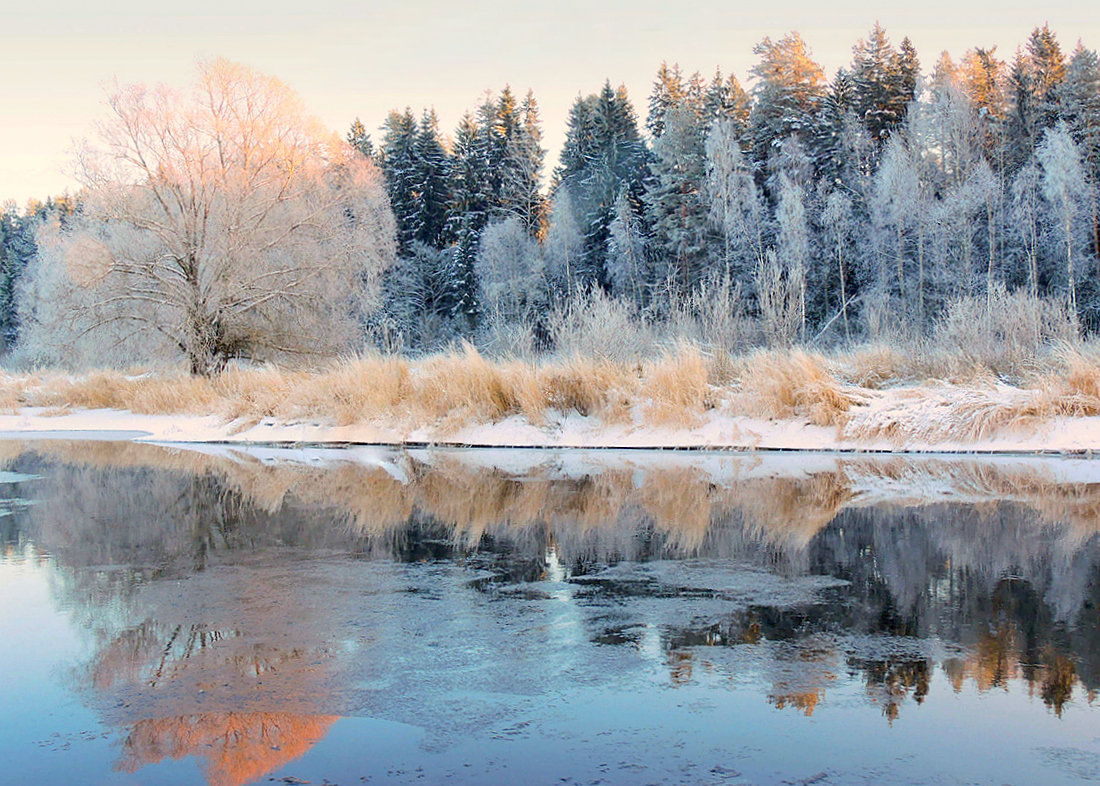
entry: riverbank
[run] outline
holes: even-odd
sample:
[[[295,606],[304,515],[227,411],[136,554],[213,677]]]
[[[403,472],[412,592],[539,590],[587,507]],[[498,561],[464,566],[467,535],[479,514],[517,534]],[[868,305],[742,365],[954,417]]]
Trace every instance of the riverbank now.
[[[0,439],[129,440],[164,443],[220,443],[230,445],[429,445],[464,447],[674,449],[753,451],[803,451],[966,454],[1048,454],[1087,455],[1100,452],[1100,417],[1057,417],[1042,421],[1019,419],[966,436],[964,425],[951,420],[952,413],[982,397],[988,409],[1010,405],[995,402],[996,392],[920,387],[865,393],[865,403],[852,408],[843,424],[817,425],[805,418],[767,418],[733,414],[717,409],[704,413],[694,425],[653,425],[638,417],[626,422],[606,422],[599,417],[571,412],[549,412],[538,426],[521,414],[495,421],[458,425],[448,422],[425,425],[379,420],[340,425],[322,420],[227,418],[221,415],[151,414],[112,409],[65,410],[28,407],[0,417]]]
[[[158,442],[252,444],[361,444],[547,448],[620,448],[868,452],[1089,454],[1100,449],[1100,359],[1067,351],[1012,377],[1012,385],[986,369],[953,362],[925,368],[893,352],[869,350],[830,357],[796,351],[760,352],[742,357],[706,357],[692,347],[643,363],[616,363],[582,358],[542,363],[486,360],[469,346],[463,352],[413,361],[394,357],[367,357],[343,361],[321,371],[292,371],[268,367],[231,370],[211,379],[166,373],[98,372],[75,376],[56,372],[0,377],[0,438],[128,439]]]

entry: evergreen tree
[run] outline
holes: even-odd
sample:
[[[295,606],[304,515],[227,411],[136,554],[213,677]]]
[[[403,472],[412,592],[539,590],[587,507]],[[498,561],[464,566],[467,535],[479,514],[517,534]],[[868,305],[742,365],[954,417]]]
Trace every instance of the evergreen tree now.
[[[451,170],[450,201],[444,235],[452,250],[448,276],[452,284],[449,300],[452,315],[462,321],[467,329],[472,328],[477,318],[477,282],[474,270],[480,235],[489,219],[489,201],[488,190],[491,185],[489,164],[487,130],[468,112],[462,119],[455,133]]]
[[[1024,51],[1018,51],[1010,73],[1014,103],[1011,118],[1011,143],[1008,158],[1013,169],[1022,165],[1036,148],[1045,130],[1055,125],[1059,118],[1059,92],[1066,75],[1065,60],[1055,36],[1048,26],[1033,29]]]
[[[728,120],[733,122],[739,138],[743,138],[748,130],[751,111],[751,99],[733,73],[724,79],[719,69],[715,73],[707,89],[704,100],[704,117],[707,121]]]
[[[674,292],[687,293],[707,272],[712,234],[708,217],[709,211],[702,194],[706,173],[705,133],[699,116],[689,108],[675,107],[666,115],[664,132],[653,145],[652,177],[645,194],[646,212],[653,239],[653,251],[658,254],[657,285],[671,287]]]
[[[904,119],[908,105],[913,100],[915,91],[915,75],[919,68],[914,51],[907,38],[902,51],[895,50],[891,45],[883,28],[877,22],[866,41],[861,41],[854,49],[855,56],[850,75],[853,91],[852,107],[874,141],[881,145],[890,133],[899,126]]]
[[[662,62],[658,72],[650,95],[648,113],[646,124],[647,129],[654,140],[658,138],[664,133],[666,116],[671,109],[681,105],[686,97],[686,90],[678,64],[674,64],[671,69],[666,62]]]
[[[366,130],[358,116],[353,122],[346,138],[349,144],[370,160],[375,160],[375,149],[369,133]]]
[[[418,239],[423,229],[420,199],[421,173],[417,158],[418,126],[410,108],[403,112],[393,111],[387,117],[381,155],[381,168],[385,177],[387,192],[397,225],[398,253],[401,257],[408,253],[413,242]]]
[[[751,72],[758,79],[753,91],[754,100],[750,122],[750,144],[756,164],[763,165],[768,159],[772,150],[778,147],[785,138],[793,134],[808,139],[813,137],[826,92],[825,78],[821,66],[812,60],[807,46],[798,33],[793,32],[776,42],[766,37],[753,50],[761,59]]]
[[[1071,58],[1061,93],[1060,102],[1065,120],[1071,133],[1081,149],[1092,186],[1089,191],[1089,207],[1093,255],[1100,257],[1100,192],[1100,89],[1100,59],[1095,51],[1079,45]]]
[[[569,127],[560,165],[555,174],[555,192],[564,188],[570,195],[574,214],[584,234],[584,251],[575,272],[578,282],[608,284],[606,265],[610,224],[613,219],[615,200],[624,189],[639,193],[644,176],[645,150],[638,133],[634,112],[624,87],[615,90],[606,81],[600,92],[577,100],[571,109]]]
[[[1007,87],[1009,78],[1006,64],[995,57],[996,47],[988,49],[978,48],[969,50],[963,58],[958,74],[962,89],[968,98],[975,117],[975,130],[978,135],[981,146],[987,158],[1003,166],[1004,140],[1009,111]]]
[[[414,143],[415,177],[418,202],[418,216],[415,222],[417,227],[415,240],[425,245],[437,248],[441,246],[447,219],[447,211],[450,200],[449,190],[451,160],[438,128],[438,120],[433,109],[423,112]]]

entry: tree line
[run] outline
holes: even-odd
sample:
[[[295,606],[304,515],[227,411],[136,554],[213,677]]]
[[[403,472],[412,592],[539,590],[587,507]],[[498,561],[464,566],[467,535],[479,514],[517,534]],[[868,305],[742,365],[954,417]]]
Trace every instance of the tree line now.
[[[1068,54],[1048,27],[1037,28],[1008,61],[994,49],[971,48],[957,62],[945,53],[926,71],[908,38],[895,45],[878,24],[853,49],[853,61],[829,80],[798,33],[759,42],[748,89],[734,75],[688,75],[673,63],[659,66],[642,119],[626,89],[609,83],[572,104],[558,165],[548,174],[536,97],[506,88],[490,95],[447,136],[431,109],[391,111],[376,142],[357,119],[343,140],[322,130],[283,83],[226,60],[203,64],[189,94],[131,86],[113,90],[98,146],[86,147],[76,164],[82,187],[78,194],[0,215],[0,343],[19,346],[34,363],[70,363],[184,355],[198,374],[216,371],[232,358],[270,359],[353,351],[371,343],[402,352],[432,351],[464,338],[484,346],[553,349],[584,324],[578,312],[609,325],[608,313],[641,324],[741,324],[739,339],[783,345],[929,335],[959,300],[1004,304],[1006,292],[1053,304],[1065,320],[1089,330],[1100,328],[1100,58],[1080,43]]]
[[[383,170],[398,229],[400,260],[387,276],[385,320],[407,348],[427,348],[506,322],[530,323],[537,337],[549,308],[579,291],[598,291],[654,319],[666,318],[677,302],[723,279],[771,343],[849,339],[887,330],[916,336],[929,331],[952,301],[1002,288],[1058,300],[1086,328],[1100,325],[1098,186],[1100,182],[1100,59],[1080,43],[1067,55],[1049,27],[1037,28],[1008,62],[993,49],[972,48],[957,62],[944,52],[926,75],[908,38],[894,46],[878,24],[854,48],[852,62],[829,81],[798,33],[759,42],[749,90],[732,75],[685,75],[677,65],[661,64],[653,84],[643,125],[625,88],[605,83],[598,92],[577,98],[569,112],[566,139],[545,199],[537,188],[543,153],[535,99],[530,93],[520,102],[507,87],[464,118],[450,140],[442,134],[433,112],[392,111],[376,151],[358,120],[348,138]]]

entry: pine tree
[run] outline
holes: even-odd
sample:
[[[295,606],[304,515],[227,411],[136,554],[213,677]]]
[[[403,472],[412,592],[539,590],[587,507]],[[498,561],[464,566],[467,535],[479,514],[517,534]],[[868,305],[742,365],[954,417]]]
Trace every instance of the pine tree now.
[[[422,114],[414,142],[415,189],[418,199],[418,216],[415,222],[417,227],[414,240],[431,247],[439,248],[442,244],[450,199],[449,188],[451,161],[438,127],[438,120],[434,110],[427,110]]]
[[[645,193],[646,211],[653,238],[654,251],[659,254],[658,284],[667,285],[680,293],[687,293],[706,274],[709,260],[711,233],[707,209],[702,192],[706,175],[705,131],[697,114],[689,108],[677,107],[666,114],[664,132],[653,145],[652,179]]]
[[[658,138],[664,133],[666,116],[671,109],[681,105],[686,97],[686,90],[678,64],[674,64],[671,69],[666,62],[662,62],[657,74],[650,96],[646,126],[651,136],[654,140]]]
[[[381,166],[386,182],[387,191],[397,224],[398,250],[399,255],[407,255],[413,242],[418,239],[423,228],[420,200],[421,175],[417,161],[416,145],[418,134],[418,126],[410,108],[403,112],[391,111],[384,125],[385,131],[381,156]]]
[[[358,116],[353,122],[346,138],[349,144],[367,158],[373,161],[375,158],[375,149],[369,133],[366,130]]]
[[[820,65],[812,60],[808,47],[798,33],[793,32],[776,42],[766,37],[753,50],[761,59],[752,69],[752,74],[758,79],[753,91],[754,99],[750,123],[750,144],[756,164],[762,165],[768,160],[771,150],[779,146],[783,139],[793,134],[808,139],[813,138],[826,92],[824,73]]]
[[[915,73],[919,68],[915,53],[906,38],[905,51],[894,51],[883,28],[876,22],[867,40],[857,44],[850,76],[853,88],[853,109],[875,142],[882,144],[892,131],[898,127],[904,119],[908,105],[913,100],[915,88]]]

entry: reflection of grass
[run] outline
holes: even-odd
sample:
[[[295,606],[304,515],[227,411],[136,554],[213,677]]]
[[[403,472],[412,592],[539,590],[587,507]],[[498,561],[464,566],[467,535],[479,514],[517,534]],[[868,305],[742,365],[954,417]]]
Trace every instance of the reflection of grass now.
[[[0,452],[10,461],[23,450],[94,468],[154,468],[199,475],[213,474],[247,503],[272,513],[290,501],[325,510],[345,519],[355,534],[387,540],[403,529],[414,513],[451,528],[457,541],[475,545],[484,534],[538,532],[549,525],[562,548],[620,527],[625,517],[636,524],[648,524],[665,536],[666,547],[679,554],[695,553],[702,546],[715,521],[735,519],[761,540],[799,551],[843,509],[868,504],[927,505],[953,500],[973,505],[1017,502],[1037,512],[1042,522],[1063,528],[1064,548],[1071,550],[1097,531],[1100,520],[1100,485],[1059,482],[1039,465],[987,463],[976,461],[837,458],[835,468],[806,475],[737,472],[717,483],[705,469],[688,462],[678,467],[602,468],[594,458],[588,475],[563,477],[550,462],[521,475],[464,462],[459,454],[437,454],[426,462],[404,454],[393,454],[405,475],[380,466],[345,460],[318,465],[294,461],[260,462],[244,454],[218,455],[132,443],[41,441],[18,447],[0,445]],[[713,460],[748,469],[756,459],[729,456]]]

